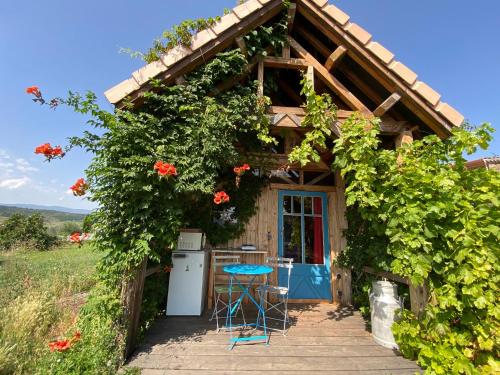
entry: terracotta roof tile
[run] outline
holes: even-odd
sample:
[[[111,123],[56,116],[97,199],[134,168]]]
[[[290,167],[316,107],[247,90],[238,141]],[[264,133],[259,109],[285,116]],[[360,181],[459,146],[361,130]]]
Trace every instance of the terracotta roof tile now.
[[[421,81],[417,81],[413,86],[413,89],[433,106],[437,105],[440,100],[441,96],[439,93],[438,93],[425,83]]]
[[[104,93],[107,99],[113,104],[117,103],[131,93],[141,88],[133,78],[128,79],[123,81],[109,89]]]
[[[223,16],[220,21],[215,24],[212,28],[212,29],[215,33],[219,35],[220,34],[238,22],[238,19],[236,15],[232,12],[228,14]]]
[[[440,113],[451,123],[455,126],[459,126],[463,123],[464,117],[464,116],[448,104],[443,102],[437,105],[436,110],[436,111]]]
[[[194,51],[208,43],[210,41],[216,38],[216,34],[209,28],[199,32],[193,36],[192,41],[190,48]]]
[[[359,41],[364,45],[368,43],[371,39],[372,37],[370,33],[369,33],[363,28],[355,23],[349,23],[345,28],[345,30]]]
[[[408,84],[411,85],[415,82],[417,78],[417,74],[414,72],[412,70],[402,63],[398,61],[395,61],[389,65],[389,68]]]
[[[237,6],[233,9],[233,11],[239,19],[242,19],[263,6],[258,0],[249,0]]]
[[[160,59],[165,66],[169,67],[171,66],[182,59],[187,56],[192,52],[190,48],[189,48],[185,46],[179,45],[167,52],[167,53],[160,56]]]
[[[372,41],[367,45],[367,49],[371,51],[376,57],[386,64],[389,64],[394,58],[394,54],[388,50],[383,46],[377,42]]]
[[[328,5],[328,0],[313,0],[313,1],[317,6],[321,8],[325,6],[327,3]]]
[[[323,8],[324,13],[325,12],[337,22],[341,25],[344,25],[349,21],[350,17],[345,13],[341,10],[333,5],[330,4]]]
[[[133,72],[132,77],[134,78],[138,85],[142,85],[160,73],[166,70],[168,68],[160,61],[155,61],[148,64]]]

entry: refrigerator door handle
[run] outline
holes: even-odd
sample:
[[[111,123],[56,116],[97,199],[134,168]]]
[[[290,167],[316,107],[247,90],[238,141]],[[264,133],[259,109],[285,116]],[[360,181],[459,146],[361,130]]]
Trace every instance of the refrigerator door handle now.
[[[185,271],[189,271],[189,265],[186,265]]]

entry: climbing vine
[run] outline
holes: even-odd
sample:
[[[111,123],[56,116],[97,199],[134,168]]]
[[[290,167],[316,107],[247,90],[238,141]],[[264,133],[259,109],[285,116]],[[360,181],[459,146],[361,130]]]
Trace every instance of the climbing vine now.
[[[491,139],[492,126],[485,124],[471,131],[455,128],[450,138],[442,140],[435,136],[428,136],[396,150],[383,150],[380,146],[378,120],[368,120],[356,114],[342,125],[342,136],[335,141],[335,167],[340,169],[346,181],[347,205],[356,207],[365,225],[369,225],[369,232],[379,240],[380,249],[367,246],[365,258],[370,257],[383,268],[387,268],[394,273],[408,278],[416,285],[426,283],[430,291],[430,300],[422,315],[418,317],[405,310],[400,321],[394,324],[393,329],[397,341],[404,355],[417,359],[429,374],[467,373],[473,374],[498,372],[499,341],[497,334],[499,327],[498,292],[499,278],[499,219],[500,173],[483,169],[467,170],[463,154],[471,154],[479,147],[485,148]]]
[[[320,95],[316,94],[312,82],[304,75],[301,81],[302,88],[301,94],[305,96],[306,100],[305,110],[306,114],[302,121],[301,125],[309,128],[301,144],[293,148],[289,155],[289,159],[290,163],[299,162],[303,167],[310,162],[320,162],[319,150],[327,150],[326,140],[333,134],[331,128],[335,122],[337,110],[331,98],[328,94],[324,94]]]

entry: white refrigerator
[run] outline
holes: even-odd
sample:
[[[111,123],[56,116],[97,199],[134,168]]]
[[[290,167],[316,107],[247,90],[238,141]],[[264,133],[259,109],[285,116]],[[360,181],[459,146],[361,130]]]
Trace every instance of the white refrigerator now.
[[[169,316],[184,315],[201,315],[204,309],[207,285],[208,272],[208,252],[201,250],[197,251],[189,250],[177,250],[172,253],[172,262],[173,266],[170,275],[168,293],[166,314]]]

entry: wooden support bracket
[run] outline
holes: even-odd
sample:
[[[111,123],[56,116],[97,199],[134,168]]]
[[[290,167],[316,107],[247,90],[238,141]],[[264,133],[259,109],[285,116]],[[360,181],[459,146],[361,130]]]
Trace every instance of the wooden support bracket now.
[[[384,114],[391,108],[401,99],[401,95],[396,92],[391,95],[374,110],[373,114],[378,117],[382,116]]]
[[[335,65],[337,65],[345,54],[346,54],[347,50],[343,45],[341,45],[336,48],[334,52],[330,54],[325,63],[325,68],[329,71],[331,71]]]

